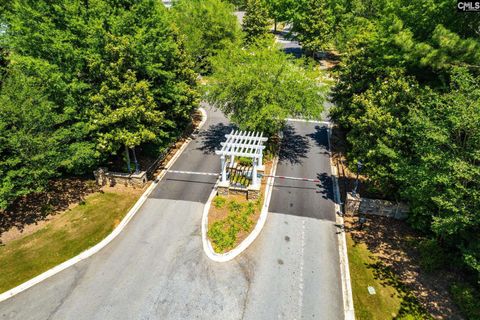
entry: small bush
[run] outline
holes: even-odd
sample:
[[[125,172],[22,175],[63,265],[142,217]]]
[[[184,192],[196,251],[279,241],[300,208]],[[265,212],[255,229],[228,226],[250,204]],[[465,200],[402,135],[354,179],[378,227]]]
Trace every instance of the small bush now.
[[[45,215],[48,214],[52,213],[54,211],[54,207],[50,204],[43,204],[40,209],[41,213]]]
[[[246,166],[251,166],[252,164],[253,163],[251,158],[243,157],[239,157],[238,160],[239,165]]]
[[[223,220],[221,221],[217,221],[213,223],[210,227],[208,231],[208,235],[211,241],[216,252],[223,252],[227,250],[232,248],[235,243],[236,239],[236,235],[237,233],[235,227],[232,225],[228,225],[227,221]]]
[[[221,196],[217,196],[213,199],[213,203],[215,207],[215,208],[219,209],[224,207],[226,202],[226,198]]]
[[[418,247],[420,254],[420,266],[427,272],[432,272],[439,269],[443,267],[448,263],[447,260],[446,255],[444,251],[437,243],[434,239],[426,239],[419,242]]]
[[[456,283],[451,286],[450,291],[452,295],[454,301],[460,309],[464,315],[470,320],[480,320],[480,294],[471,286],[467,284],[463,283]]]
[[[235,213],[239,213],[241,211],[242,207],[242,205],[235,200],[233,200],[229,202],[229,211]]]

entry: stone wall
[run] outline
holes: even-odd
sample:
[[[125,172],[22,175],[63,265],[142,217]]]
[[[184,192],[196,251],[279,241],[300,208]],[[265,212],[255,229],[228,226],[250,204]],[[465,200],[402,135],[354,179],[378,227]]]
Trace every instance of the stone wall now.
[[[407,218],[409,211],[407,204],[393,202],[391,201],[375,199],[361,198],[358,194],[355,196],[351,193],[347,193],[347,198],[345,204],[345,213],[348,215],[355,215],[362,214],[366,215],[370,214],[388,217],[391,217],[397,219],[403,219]]]
[[[99,168],[98,170],[94,171],[94,175],[96,180],[96,182],[99,186],[103,186],[107,185],[110,186],[114,186],[117,184],[121,184],[126,186],[137,187],[144,187],[147,182],[147,176],[145,171],[140,172],[131,174],[124,173],[110,172],[105,168]]]

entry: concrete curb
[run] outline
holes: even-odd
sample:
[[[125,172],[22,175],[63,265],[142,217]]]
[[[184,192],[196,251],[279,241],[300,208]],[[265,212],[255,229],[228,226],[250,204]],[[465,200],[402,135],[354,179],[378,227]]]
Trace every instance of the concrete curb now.
[[[343,230],[337,233],[338,237],[338,241],[340,262],[340,267],[344,309],[344,314],[345,320],[355,320],[355,316],[351,283],[347,249],[345,232]],[[330,155],[330,164],[332,172],[333,185],[335,201],[336,220],[336,224],[340,226],[344,226],[344,218],[337,213],[341,213],[340,202],[340,195],[337,177],[338,177],[337,171],[332,161],[331,154],[331,145],[332,123],[328,123],[328,139]]]
[[[317,123],[320,124],[330,125],[331,123],[330,121],[312,120],[307,119],[303,119],[287,118],[286,121],[297,122]]]
[[[94,246],[84,251],[78,255],[52,268],[12,289],[0,294],[0,302],[8,299],[22,292],[56,274],[93,255],[98,252],[106,246],[119,235],[142,206],[150,194],[165,175],[170,167],[171,167],[186,148],[192,139],[188,138],[167,164],[165,169],[160,172],[160,173],[122,220],[118,226],[104,239]],[[206,111],[202,108],[198,108],[202,115],[202,120],[199,124],[197,130],[201,128],[205,123],[207,119]]]
[[[237,247],[226,253],[222,254],[215,253],[211,244],[207,236],[208,220],[208,214],[211,204],[211,203],[217,192],[218,180],[206,204],[205,205],[202,217],[202,241],[205,254],[212,260],[218,262],[226,262],[235,258],[250,246],[260,233],[264,226],[268,216],[268,208],[273,188],[274,181],[274,177],[268,177],[264,201],[259,219],[254,229]],[[275,175],[276,169],[278,162],[278,157],[274,157],[271,175]]]

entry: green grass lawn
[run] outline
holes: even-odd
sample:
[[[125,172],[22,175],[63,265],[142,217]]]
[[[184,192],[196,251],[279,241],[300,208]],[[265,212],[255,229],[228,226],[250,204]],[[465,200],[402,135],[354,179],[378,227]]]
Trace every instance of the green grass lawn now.
[[[57,216],[40,229],[33,233],[12,241],[0,247],[0,293],[14,287],[71,258],[96,244],[108,235],[121,220],[138,199],[141,192],[137,189],[127,192],[114,192],[96,193],[87,197],[85,202]]]
[[[432,319],[421,307],[413,295],[403,286],[389,269],[385,267],[377,260],[363,243],[355,243],[348,234],[347,241],[349,262],[355,312],[356,319],[361,320],[416,319]],[[368,291],[368,286],[375,287],[376,295],[370,295]]]

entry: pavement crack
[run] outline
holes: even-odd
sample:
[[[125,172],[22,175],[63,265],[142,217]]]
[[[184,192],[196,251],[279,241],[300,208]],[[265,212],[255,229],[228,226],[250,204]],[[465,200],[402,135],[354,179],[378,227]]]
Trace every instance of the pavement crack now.
[[[251,259],[249,259],[248,255],[245,255],[245,257],[236,260],[239,267],[242,272],[247,283],[247,288],[245,293],[245,297],[243,302],[241,319],[245,319],[245,314],[249,299],[250,295],[251,283],[253,276],[253,272],[254,268],[253,263]]]
[[[70,267],[71,269],[75,270],[74,280],[67,290],[66,294],[63,296],[57,305],[54,310],[51,311],[47,319],[47,320],[51,320],[61,308],[65,302],[71,295],[83,277],[86,271],[86,268],[79,268],[78,266],[74,265]]]

